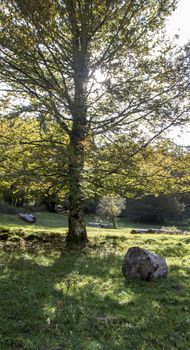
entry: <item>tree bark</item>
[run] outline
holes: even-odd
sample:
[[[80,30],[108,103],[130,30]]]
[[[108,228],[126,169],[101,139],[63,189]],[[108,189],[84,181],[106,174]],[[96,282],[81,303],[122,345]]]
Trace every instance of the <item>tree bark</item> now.
[[[67,237],[67,241],[74,242],[83,242],[87,240],[87,234],[85,225],[84,210],[84,202],[83,179],[84,163],[85,141],[87,133],[86,126],[87,128],[87,117],[86,94],[87,69],[86,65],[86,61],[84,57],[78,54],[76,59],[75,57],[75,96],[72,108],[72,112],[73,122],[70,137],[69,162],[69,200],[70,200],[68,225],[69,229]]]
[[[72,133],[70,141],[69,160],[69,185],[70,189],[69,202],[68,233],[66,240],[70,242],[82,242],[87,241],[87,233],[85,224],[84,209],[84,200],[82,184],[83,180],[82,176],[84,164],[84,153],[83,136],[83,132],[80,132],[81,125],[75,125],[76,129]]]

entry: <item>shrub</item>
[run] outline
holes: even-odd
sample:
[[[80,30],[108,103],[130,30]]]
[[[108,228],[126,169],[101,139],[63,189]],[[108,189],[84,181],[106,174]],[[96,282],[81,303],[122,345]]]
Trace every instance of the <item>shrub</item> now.
[[[98,205],[98,214],[99,216],[109,218],[112,222],[114,228],[116,228],[117,218],[125,207],[125,199],[120,197],[110,196],[105,196],[101,198]]]
[[[0,201],[0,214],[5,214],[16,215],[18,213],[16,208],[13,206],[9,204],[4,201]]]

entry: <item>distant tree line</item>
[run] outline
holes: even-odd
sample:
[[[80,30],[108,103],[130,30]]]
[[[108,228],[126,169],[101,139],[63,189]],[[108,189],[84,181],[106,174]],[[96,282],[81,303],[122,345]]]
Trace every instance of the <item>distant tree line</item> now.
[[[189,206],[190,192],[190,152],[174,145],[168,141],[160,141],[142,148],[140,142],[127,139],[123,136],[118,136],[113,140],[96,142],[90,137],[86,142],[87,159],[85,163],[83,190],[85,194],[84,209],[86,214],[91,213],[95,215],[100,199],[105,196],[109,197],[118,196],[126,200],[126,206],[121,215],[132,221],[141,222],[153,222],[160,223],[170,220],[185,220],[190,214]],[[28,119],[18,117],[13,120],[1,119],[0,124],[0,200],[4,202],[0,208],[0,212],[8,212],[13,213],[15,208],[29,207],[33,210],[46,210],[54,212],[56,204],[62,204],[64,211],[69,209],[69,175],[67,162],[68,152],[68,138],[62,134],[57,124],[50,121],[43,126],[36,120],[32,118]]]

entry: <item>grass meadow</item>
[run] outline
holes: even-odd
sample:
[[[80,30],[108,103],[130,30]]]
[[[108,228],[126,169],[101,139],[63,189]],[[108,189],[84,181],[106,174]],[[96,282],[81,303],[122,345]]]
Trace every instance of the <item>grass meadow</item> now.
[[[15,216],[0,215],[0,350],[128,350],[190,350],[190,234],[179,235],[154,234],[136,235],[129,234],[132,226],[120,220],[118,229],[106,229],[88,228],[89,236],[89,243],[81,247],[65,245],[66,225],[67,221],[64,215],[42,213],[37,215],[37,223],[33,225],[27,224]],[[139,246],[163,255],[166,259],[169,269],[168,277],[155,282],[147,282],[135,280],[125,280],[122,274],[121,269],[123,258],[128,248],[133,246]],[[86,218],[88,223],[93,218]]]

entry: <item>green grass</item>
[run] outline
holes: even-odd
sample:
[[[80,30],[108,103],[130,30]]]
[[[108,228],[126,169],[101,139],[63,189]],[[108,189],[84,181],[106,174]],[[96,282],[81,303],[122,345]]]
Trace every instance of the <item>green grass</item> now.
[[[34,213],[34,215],[37,219],[37,221],[35,224],[31,224],[27,223],[19,218],[18,215],[8,215],[0,214],[0,226],[5,226],[11,228],[24,228],[25,232],[26,231],[34,232],[39,231],[58,232],[60,233],[66,231],[67,223],[67,219],[66,215],[62,215],[53,213]]]
[[[28,225],[14,217],[0,216],[0,224],[10,228],[9,239],[0,243],[0,350],[51,350],[59,347],[65,350],[171,350],[190,350],[190,235],[129,235],[129,228],[121,228],[117,230],[89,229],[90,243],[84,247],[65,247],[66,219],[56,214],[38,214],[37,225]],[[126,283],[121,271],[121,267],[124,254],[130,246],[140,246],[161,254],[165,256],[169,267],[169,274],[167,278],[154,282],[133,281],[129,279]],[[21,227],[25,232],[18,231]]]
[[[20,228],[24,228],[25,231],[30,232],[37,232],[44,231],[60,233],[65,233],[67,230],[67,215],[58,214],[54,213],[49,213],[43,212],[41,213],[34,213],[35,217],[37,218],[37,222],[35,224],[31,224],[27,223],[19,218],[18,215],[8,215],[0,214],[0,226],[6,226],[6,227],[19,229]],[[155,225],[149,224],[146,225],[142,224],[136,224],[127,222],[126,219],[123,218],[118,220],[118,227],[119,231],[117,230],[111,230],[112,233],[121,235],[123,230],[124,235],[126,232],[130,233],[131,229],[137,227],[142,228],[159,227],[159,225]],[[106,230],[88,227],[88,232],[91,233],[106,234],[111,231],[104,229]],[[87,216],[86,219],[87,226],[89,222],[95,222],[97,218],[93,216]],[[188,229],[190,230],[190,227],[186,226],[187,227],[183,227],[183,230]],[[109,222],[109,220],[105,220],[105,222]]]

